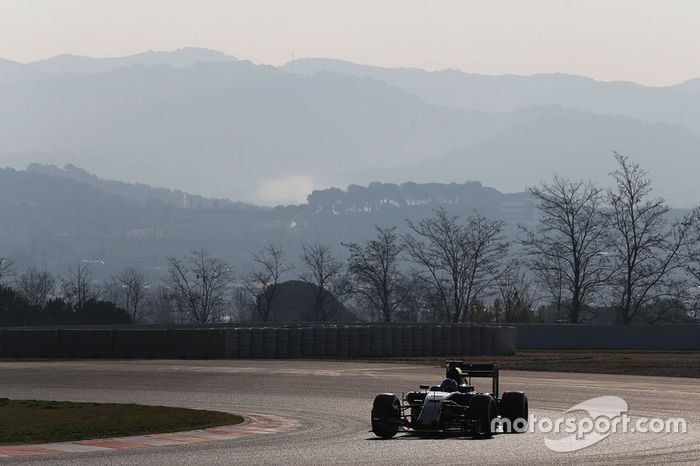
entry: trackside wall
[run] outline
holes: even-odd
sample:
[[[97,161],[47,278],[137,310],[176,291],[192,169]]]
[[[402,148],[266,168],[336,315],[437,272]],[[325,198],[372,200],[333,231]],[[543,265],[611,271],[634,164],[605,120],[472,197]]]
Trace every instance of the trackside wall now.
[[[684,324],[654,325],[590,325],[558,324],[513,324],[517,329],[517,348],[547,350],[570,349],[647,350],[674,351],[672,350],[700,350],[700,325]]]
[[[467,355],[513,355],[516,349],[517,331],[513,326],[443,325],[311,325],[284,325],[252,327],[176,328],[86,328],[24,329],[10,328],[0,329],[0,358],[171,358],[182,359],[235,358],[289,358],[302,357],[325,358],[392,357],[437,356],[460,357]]]

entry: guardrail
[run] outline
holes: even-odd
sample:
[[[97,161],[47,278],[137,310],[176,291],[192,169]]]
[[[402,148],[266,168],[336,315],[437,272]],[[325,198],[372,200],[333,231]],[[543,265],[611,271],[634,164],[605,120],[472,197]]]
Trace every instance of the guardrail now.
[[[500,355],[514,354],[516,346],[516,329],[511,326],[485,326],[461,324],[446,325],[302,325],[213,328],[65,328],[43,329],[30,328],[0,329],[0,358],[178,358],[193,359],[216,358],[355,358],[439,356]]]

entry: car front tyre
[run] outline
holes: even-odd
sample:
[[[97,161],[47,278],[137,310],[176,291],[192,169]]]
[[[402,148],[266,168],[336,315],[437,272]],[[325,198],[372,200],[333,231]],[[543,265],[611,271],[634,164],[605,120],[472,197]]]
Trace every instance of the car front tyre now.
[[[510,422],[504,424],[505,433],[521,433],[527,430],[528,424],[529,412],[528,397],[522,392],[504,392],[501,401],[500,406],[501,418]],[[512,427],[519,427],[517,430]]]
[[[495,400],[492,396],[484,394],[477,394],[472,397],[470,403],[470,416],[475,422],[475,429],[474,434],[478,437],[491,437],[495,432],[495,428],[494,421],[497,416],[497,409]]]
[[[399,399],[393,394],[379,394],[374,399],[371,417],[373,433],[379,437],[387,439],[395,436],[401,424],[401,404]]]

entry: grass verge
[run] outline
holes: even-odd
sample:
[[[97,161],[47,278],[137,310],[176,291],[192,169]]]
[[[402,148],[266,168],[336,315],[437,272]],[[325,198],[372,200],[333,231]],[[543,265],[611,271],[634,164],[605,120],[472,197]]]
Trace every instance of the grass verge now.
[[[515,356],[464,356],[455,358],[474,363],[497,363],[501,369],[510,370],[591,373],[685,377],[700,378],[700,351],[690,352],[677,351],[669,352],[631,351],[573,350],[551,351],[529,350],[519,350]],[[432,357],[428,358],[396,358],[382,359],[383,362],[401,362],[417,364],[442,365],[448,357]]]
[[[182,431],[237,424],[244,420],[241,416],[218,412],[158,406],[145,406],[133,404],[111,404],[26,400],[10,400],[3,397],[0,401],[0,444],[18,444],[55,442]]]

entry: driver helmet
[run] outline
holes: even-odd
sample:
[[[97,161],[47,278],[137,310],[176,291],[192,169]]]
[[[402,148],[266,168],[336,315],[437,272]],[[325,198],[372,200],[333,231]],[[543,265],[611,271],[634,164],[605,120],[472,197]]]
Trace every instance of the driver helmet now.
[[[446,378],[441,382],[440,386],[440,390],[446,392],[454,392],[458,390],[458,384],[454,379],[450,378]]]

